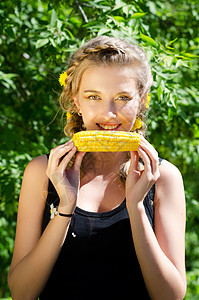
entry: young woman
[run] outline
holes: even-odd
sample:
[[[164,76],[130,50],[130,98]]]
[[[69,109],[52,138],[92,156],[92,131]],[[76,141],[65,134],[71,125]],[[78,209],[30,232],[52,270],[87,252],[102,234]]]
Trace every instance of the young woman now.
[[[185,199],[182,178],[177,168],[167,161],[158,158],[158,153],[143,136],[143,113],[148,105],[147,98],[152,82],[151,71],[144,51],[137,46],[118,39],[102,36],[91,40],[71,56],[61,98],[61,107],[71,115],[64,130],[72,137],[75,132],[84,130],[137,131],[142,135],[140,146],[137,152],[78,152],[72,140],[51,150],[49,155],[44,155],[34,158],[27,166],[25,170],[20,194],[16,236],[13,258],[8,276],[8,281],[13,299],[69,299],[113,299],[121,297],[123,299],[162,299],[175,300],[184,299],[186,288],[185,261]],[[58,207],[58,211],[62,214],[50,219],[50,204]],[[142,121],[142,127],[136,130],[136,125]]]

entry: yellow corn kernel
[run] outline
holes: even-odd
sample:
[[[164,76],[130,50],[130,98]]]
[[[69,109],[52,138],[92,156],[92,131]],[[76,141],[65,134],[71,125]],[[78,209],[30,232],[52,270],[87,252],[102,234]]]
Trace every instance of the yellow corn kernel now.
[[[78,151],[83,152],[110,152],[131,151],[137,151],[140,144],[141,139],[140,135],[134,132],[116,131],[96,130],[92,130],[94,131],[81,131],[74,134],[72,139]]]

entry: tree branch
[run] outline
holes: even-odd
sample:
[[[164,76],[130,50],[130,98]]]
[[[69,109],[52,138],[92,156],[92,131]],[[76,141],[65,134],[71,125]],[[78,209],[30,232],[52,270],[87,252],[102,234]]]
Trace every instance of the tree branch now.
[[[76,3],[83,17],[85,22],[88,23],[88,19],[83,9],[79,3],[78,0],[75,0]]]

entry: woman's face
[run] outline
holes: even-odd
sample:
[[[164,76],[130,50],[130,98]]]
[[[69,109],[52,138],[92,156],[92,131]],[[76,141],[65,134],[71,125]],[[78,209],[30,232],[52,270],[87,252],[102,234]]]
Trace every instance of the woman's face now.
[[[79,112],[81,112],[84,124],[87,130],[115,130],[130,131],[135,121],[137,113],[138,113],[140,104],[139,95],[136,85],[136,69],[131,66],[112,67],[100,66],[98,67],[94,67],[89,69],[84,72],[81,80],[78,93],[74,98],[74,100]]]

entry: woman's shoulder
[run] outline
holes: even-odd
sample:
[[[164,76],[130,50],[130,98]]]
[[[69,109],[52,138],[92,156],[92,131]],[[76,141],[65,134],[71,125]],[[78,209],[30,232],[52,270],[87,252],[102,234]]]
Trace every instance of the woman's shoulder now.
[[[27,165],[24,172],[23,180],[22,184],[24,185],[33,186],[44,189],[45,188],[46,189],[48,185],[48,178],[46,174],[47,164],[48,166],[48,160],[47,155],[39,155],[41,156],[34,157]]]
[[[173,180],[171,179],[182,177],[181,174],[181,173],[177,166],[176,166],[167,160],[163,159],[161,159],[159,165],[160,176],[158,180],[161,182],[162,181],[169,180]]]
[[[170,162],[164,159],[160,162],[159,170],[160,172],[160,176],[158,179],[156,183],[156,195],[158,199],[162,198],[169,199],[169,195],[176,194],[177,192],[182,193],[184,192],[184,189],[182,176],[180,171],[177,166],[176,166]]]
[[[35,157],[30,161],[28,163],[25,169],[25,172],[41,172],[41,173],[43,172],[41,171],[46,172],[46,170],[48,163],[48,159],[46,154],[42,155]]]

